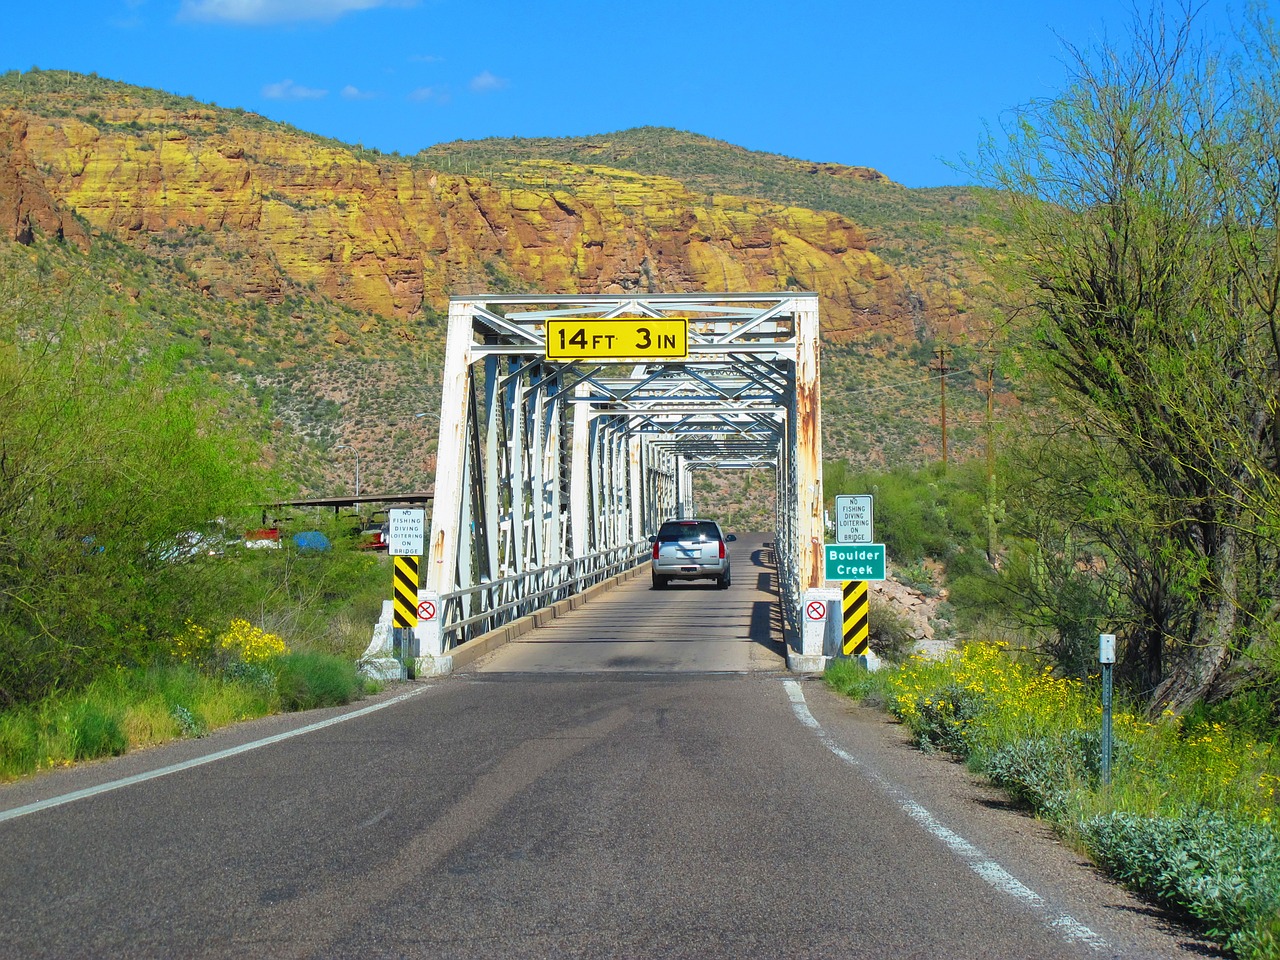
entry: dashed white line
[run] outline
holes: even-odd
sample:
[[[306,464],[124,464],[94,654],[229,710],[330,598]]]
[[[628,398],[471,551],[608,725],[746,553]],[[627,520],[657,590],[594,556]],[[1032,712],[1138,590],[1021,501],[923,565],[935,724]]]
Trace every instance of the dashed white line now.
[[[857,768],[872,783],[928,832],[943,843],[965,862],[973,872],[993,887],[1040,913],[1046,924],[1069,942],[1085,944],[1098,952],[1109,948],[1105,939],[1069,915],[1054,912],[1044,898],[1029,888],[970,842],[944,826],[926,809],[907,795],[903,790],[868,768],[859,760],[839,745],[821,726],[808,708],[801,683],[787,679],[784,684],[795,715],[802,724],[814,730],[823,744],[840,759]]]

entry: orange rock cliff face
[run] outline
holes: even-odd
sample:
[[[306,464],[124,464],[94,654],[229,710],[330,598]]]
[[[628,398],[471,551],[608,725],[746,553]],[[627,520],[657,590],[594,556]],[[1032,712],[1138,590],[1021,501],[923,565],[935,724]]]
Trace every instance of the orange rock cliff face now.
[[[0,124],[0,232],[9,239],[29,243],[37,230],[47,236],[70,241],[82,250],[88,250],[89,239],[79,222],[54,200],[30,157],[22,148],[27,129],[25,118],[13,115]]]
[[[897,272],[873,253],[865,232],[841,215],[735,196],[698,194],[674,179],[542,160],[522,160],[495,180],[444,173],[407,159],[370,154],[260,121],[228,124],[228,111],[130,106],[127,96],[109,110],[46,115],[17,108],[0,111],[0,228],[17,240],[37,230],[87,246],[88,235],[71,211],[92,227],[143,248],[158,236],[180,237],[199,230],[213,251],[189,263],[204,289],[221,296],[278,297],[285,282],[309,286],[343,304],[400,319],[443,307],[449,295],[491,292],[579,293],[815,290],[823,296],[824,337],[836,340],[878,331],[896,337],[911,337],[910,291]]]

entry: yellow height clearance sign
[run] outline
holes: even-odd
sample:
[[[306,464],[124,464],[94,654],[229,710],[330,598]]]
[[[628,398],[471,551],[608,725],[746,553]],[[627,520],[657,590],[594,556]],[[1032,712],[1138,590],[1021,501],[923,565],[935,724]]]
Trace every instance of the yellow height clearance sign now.
[[[547,320],[545,356],[548,361],[682,359],[688,357],[688,318],[659,318],[644,317],[604,319],[582,318],[556,318]]]

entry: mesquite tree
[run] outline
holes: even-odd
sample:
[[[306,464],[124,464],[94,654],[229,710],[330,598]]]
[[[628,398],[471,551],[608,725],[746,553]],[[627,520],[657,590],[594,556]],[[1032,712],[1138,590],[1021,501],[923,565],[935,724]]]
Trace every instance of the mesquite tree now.
[[[1234,663],[1255,664],[1274,646],[1280,517],[1277,492],[1280,266],[1280,172],[1276,159],[1280,103],[1275,36],[1269,21],[1255,17],[1242,54],[1227,60],[1194,40],[1194,16],[1185,9],[1171,26],[1160,11],[1135,25],[1131,47],[1072,52],[1073,77],[1064,94],[1019,110],[1004,142],[983,156],[991,182],[1007,191],[1019,241],[1015,263],[1039,317],[1032,365],[1052,389],[1060,412],[1047,433],[1076,463],[1072,469],[1046,471],[1042,479],[1054,492],[1042,502],[1072,530],[1087,533],[1119,570],[1132,618],[1124,631],[1123,667],[1156,708],[1181,709],[1214,692]]]
[[[50,267],[21,248],[0,247],[0,710],[88,681],[106,667],[148,663],[168,650],[168,640],[187,618],[200,619],[227,586],[225,573],[191,561],[182,537],[205,530],[207,522],[262,501],[257,446],[231,395],[164,353],[162,336],[142,337],[127,309],[70,255]]]

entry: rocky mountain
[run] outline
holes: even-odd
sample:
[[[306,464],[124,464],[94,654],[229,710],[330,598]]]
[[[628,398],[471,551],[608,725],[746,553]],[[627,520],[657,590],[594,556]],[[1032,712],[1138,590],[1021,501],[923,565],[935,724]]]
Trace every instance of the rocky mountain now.
[[[170,324],[208,355],[276,397],[276,407],[323,448],[347,442],[370,455],[385,447],[387,425],[434,401],[427,369],[440,348],[448,295],[490,292],[600,293],[807,289],[822,295],[827,446],[829,454],[882,463],[928,460],[938,447],[930,363],[949,356],[955,404],[979,410],[999,312],[986,261],[1000,250],[1000,238],[982,225],[974,190],[909,191],[876,171],[760,154],[679,131],[647,129],[572,140],[502,140],[438,145],[408,158],[326,140],[248,113],[92,77],[48,70],[0,76],[0,238],[20,245],[56,241],[85,253],[103,237],[170,267],[193,295],[210,305],[203,318]],[[366,478],[396,484],[417,468],[392,460]],[[324,431],[296,412],[319,401],[334,405]],[[312,485],[335,485],[344,468],[326,466]],[[953,450],[966,446],[963,426],[953,436]]]

